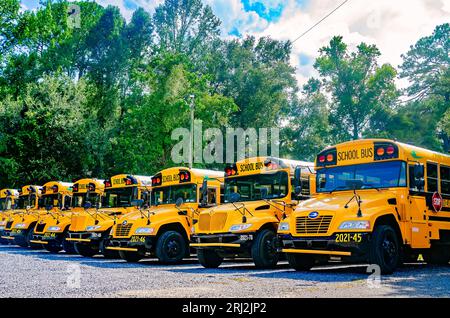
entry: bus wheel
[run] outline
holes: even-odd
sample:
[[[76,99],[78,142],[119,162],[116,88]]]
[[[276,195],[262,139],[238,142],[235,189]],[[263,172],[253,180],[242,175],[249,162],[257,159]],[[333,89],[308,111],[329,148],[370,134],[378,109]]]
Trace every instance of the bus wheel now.
[[[75,249],[78,254],[84,257],[92,257],[98,254],[98,249],[90,245],[75,243]]]
[[[31,241],[33,238],[33,228],[31,228],[28,232],[26,236],[26,240],[28,244],[28,246],[32,249],[41,249],[43,248],[42,244],[31,243]]]
[[[142,253],[138,252],[120,251],[119,250],[119,254],[122,259],[128,261],[126,262],[135,263],[142,259],[144,256]]]
[[[67,254],[77,254],[77,250],[76,252],[74,243],[67,241],[64,239],[62,243],[62,246],[64,250]]]
[[[433,265],[448,265],[450,260],[450,246],[432,246],[429,250],[424,253],[423,254],[424,259],[428,264]]]
[[[155,249],[155,253],[160,262],[166,264],[171,264],[178,263],[185,257],[188,246],[186,241],[183,236],[179,233],[175,231],[166,231],[158,238]]]
[[[396,269],[400,262],[400,248],[396,232],[391,226],[387,225],[381,225],[375,228],[373,233],[372,238],[369,249],[369,260],[370,264],[375,264],[379,266],[382,274],[391,274]]]
[[[311,269],[314,265],[315,261],[314,257],[310,255],[302,254],[286,253],[286,258],[291,268],[295,269],[297,271],[307,271]]]
[[[272,231],[268,229],[264,229],[258,233],[252,245],[251,254],[255,264],[259,268],[274,268],[278,262],[279,256],[276,250],[275,244],[276,234]]]
[[[197,253],[198,260],[201,265],[206,268],[218,268],[221,264],[223,261],[223,257],[219,256],[216,251],[203,249],[199,249],[198,248]]]
[[[100,243],[100,251],[102,255],[103,255],[105,259],[120,259],[121,257],[119,251],[114,250],[110,250],[106,249],[107,243],[104,238]]]
[[[51,242],[48,242],[50,243],[44,245],[44,248],[51,253],[57,253],[59,252],[63,249],[61,245],[57,243],[56,244]]]
[[[24,236],[19,236],[15,237],[15,241],[14,239],[15,244],[21,247],[26,248],[29,246],[27,239],[28,235],[29,232],[33,232],[32,231],[28,231]]]

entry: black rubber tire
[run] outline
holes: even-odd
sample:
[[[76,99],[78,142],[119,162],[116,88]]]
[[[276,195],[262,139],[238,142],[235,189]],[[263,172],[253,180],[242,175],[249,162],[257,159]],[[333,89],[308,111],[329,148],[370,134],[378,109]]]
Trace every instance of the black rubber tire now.
[[[372,234],[371,241],[369,247],[369,264],[375,264],[379,266],[382,274],[392,274],[395,270],[400,264],[401,260],[401,254],[399,242],[397,234],[391,226],[387,225],[381,225],[376,227]]]
[[[62,246],[59,244],[52,242],[48,244],[44,244],[44,248],[51,253],[55,254],[58,253],[63,250]]]
[[[174,231],[167,231],[160,235],[156,243],[155,249],[155,253],[160,262],[164,264],[173,264],[180,263],[185,256],[188,248],[188,244],[186,240],[183,235],[178,232]]]
[[[423,253],[423,257],[426,262],[430,265],[449,265],[450,257],[450,246],[432,246],[430,249]]]
[[[121,255],[120,255],[119,251],[114,250],[110,250],[106,249],[107,243],[106,239],[102,239],[101,243],[100,241],[100,246],[99,248],[100,252],[104,257],[106,259],[121,259]]]
[[[70,242],[65,239],[63,239],[62,244],[63,249],[66,253],[67,254],[73,255],[77,254],[77,252],[75,248],[75,244],[72,242]]]
[[[221,265],[223,261],[223,257],[219,256],[218,253],[212,250],[202,249],[198,249],[197,252],[197,257],[199,262],[203,267],[208,268],[217,268]]]
[[[295,269],[297,271],[307,271],[311,269],[315,264],[315,260],[314,256],[306,254],[302,254],[286,253],[286,258],[291,268]]]
[[[15,236],[14,243],[20,247],[27,248],[29,247],[29,245],[27,241],[27,237],[30,231],[28,231],[24,236],[16,237]]]
[[[257,234],[251,248],[251,254],[254,262],[257,268],[261,268],[268,269],[275,268],[277,264],[279,259],[279,255],[276,250],[275,242],[276,238],[276,234],[273,230],[265,229],[257,233]]]
[[[26,240],[28,244],[29,248],[33,249],[34,250],[43,249],[43,245],[41,244],[32,243],[31,241],[33,238],[34,230],[34,226],[31,226],[29,230],[26,237]]]
[[[143,253],[138,252],[120,251],[119,250],[119,254],[122,259],[127,261],[128,262],[132,263],[136,263],[140,261],[144,257]]]
[[[98,254],[99,253],[98,248],[95,247],[87,244],[75,243],[74,246],[76,253],[84,257],[92,257]]]

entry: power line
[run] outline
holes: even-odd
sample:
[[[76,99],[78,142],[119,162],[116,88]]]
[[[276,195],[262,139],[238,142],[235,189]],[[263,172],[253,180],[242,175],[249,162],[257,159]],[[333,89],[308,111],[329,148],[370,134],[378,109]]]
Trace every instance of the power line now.
[[[293,43],[297,41],[299,39],[305,35],[318,25],[327,18],[341,7],[350,0],[346,0],[343,2],[337,7],[320,20],[307,30],[299,36],[294,40],[291,42]]]

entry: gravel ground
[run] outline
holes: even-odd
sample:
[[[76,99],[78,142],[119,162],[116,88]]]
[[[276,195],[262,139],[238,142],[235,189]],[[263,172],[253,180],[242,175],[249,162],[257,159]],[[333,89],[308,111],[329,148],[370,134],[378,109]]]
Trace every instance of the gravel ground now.
[[[409,264],[390,276],[383,276],[378,285],[376,281],[367,282],[366,266],[333,266],[317,267],[309,272],[298,273],[288,267],[286,263],[281,263],[276,270],[256,270],[249,261],[227,261],[218,269],[205,269],[193,259],[187,260],[182,265],[170,266],[159,265],[154,259],[144,260],[137,264],[130,264],[120,260],[105,260],[101,256],[90,259],[75,255],[67,255],[63,253],[52,255],[45,251],[34,251],[12,246],[0,246],[0,297],[221,297],[343,297],[347,298],[360,297],[450,297],[450,267],[431,267],[424,264]]]

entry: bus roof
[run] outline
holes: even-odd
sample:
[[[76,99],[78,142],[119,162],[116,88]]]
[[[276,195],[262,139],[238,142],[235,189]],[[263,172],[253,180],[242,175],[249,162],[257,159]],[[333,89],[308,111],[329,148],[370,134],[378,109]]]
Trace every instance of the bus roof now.
[[[0,189],[0,198],[6,198],[6,197],[11,195],[11,196],[15,197],[19,196],[19,190],[15,189],[4,188],[6,189]]]
[[[39,195],[41,194],[42,186],[34,185],[23,185],[21,189],[20,195],[27,195],[31,193],[36,193]]]
[[[376,144],[386,145],[390,144],[398,148],[397,156],[390,159],[400,158],[404,160],[425,162],[430,160],[437,162],[443,162],[450,165],[450,155],[423,148],[389,139],[375,138],[371,139],[363,139],[353,140],[337,144],[326,148],[321,152],[320,152],[318,157],[331,151],[334,149],[338,149],[338,158],[340,158],[340,154],[339,151],[346,151],[354,149],[364,148],[365,144],[367,149],[366,154],[366,160],[361,160],[362,158],[355,157],[355,160],[347,159],[346,158],[347,164],[355,163],[362,161],[373,160],[374,153],[375,149],[371,146],[379,146]],[[338,163],[342,160],[338,159]],[[371,148],[368,148],[369,144]]]

